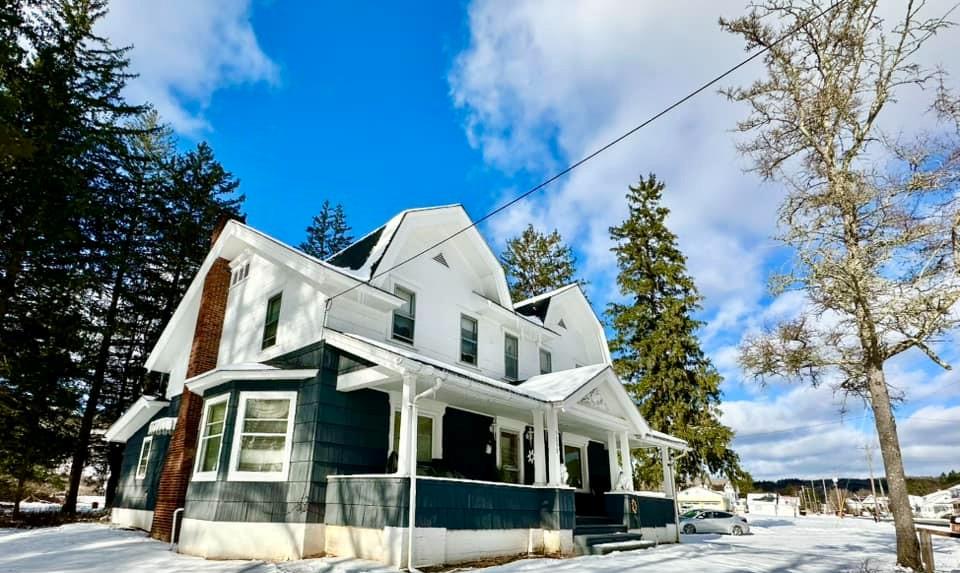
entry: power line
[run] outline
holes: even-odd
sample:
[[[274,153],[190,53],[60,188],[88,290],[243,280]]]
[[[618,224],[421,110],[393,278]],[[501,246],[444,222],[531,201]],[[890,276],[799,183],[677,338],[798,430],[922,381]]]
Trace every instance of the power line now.
[[[537,192],[603,153],[670,112],[780,44],[803,28],[844,4],[847,0],[840,0],[788,31],[776,40],[708,81],[654,115],[624,133],[521,194],[484,215],[461,229],[386,269],[376,272],[366,281],[357,283],[334,295],[328,299],[328,304],[337,298],[348,293],[361,286],[414,260],[471,229]]]

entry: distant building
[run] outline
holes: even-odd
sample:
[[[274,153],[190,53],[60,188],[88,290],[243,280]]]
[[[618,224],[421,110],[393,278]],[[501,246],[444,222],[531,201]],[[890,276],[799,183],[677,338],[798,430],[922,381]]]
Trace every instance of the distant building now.
[[[949,488],[931,493],[923,497],[919,505],[918,516],[926,518],[939,518],[952,513],[954,503],[960,501],[960,483]]]
[[[780,495],[775,493],[751,493],[747,495],[747,510],[752,515],[781,516],[787,516],[794,517],[798,515],[799,500],[797,497]]]
[[[677,495],[677,500],[681,510],[704,508],[717,509],[729,511],[734,509],[734,504],[729,497],[722,492],[718,492],[702,486],[695,486],[682,490]]]

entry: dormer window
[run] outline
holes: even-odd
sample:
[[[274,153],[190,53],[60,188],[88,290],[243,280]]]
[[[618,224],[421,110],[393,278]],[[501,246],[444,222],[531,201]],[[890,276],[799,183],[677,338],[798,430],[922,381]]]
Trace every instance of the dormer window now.
[[[394,310],[393,315],[392,336],[393,338],[409,344],[413,344],[414,338],[416,303],[416,295],[411,291],[401,287],[396,286],[394,291],[395,295],[404,301],[400,307]]]
[[[231,287],[235,286],[241,282],[246,279],[249,273],[249,269],[250,263],[246,262],[241,265],[238,265],[233,271],[231,278]]]

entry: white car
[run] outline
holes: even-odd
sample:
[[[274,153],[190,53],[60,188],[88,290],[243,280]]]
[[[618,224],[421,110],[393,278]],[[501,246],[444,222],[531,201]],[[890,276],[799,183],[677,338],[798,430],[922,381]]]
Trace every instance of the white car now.
[[[714,533],[729,534],[737,536],[750,533],[749,526],[746,519],[728,512],[712,510],[701,510],[697,509],[687,511],[680,516],[680,531],[685,534],[706,533]]]

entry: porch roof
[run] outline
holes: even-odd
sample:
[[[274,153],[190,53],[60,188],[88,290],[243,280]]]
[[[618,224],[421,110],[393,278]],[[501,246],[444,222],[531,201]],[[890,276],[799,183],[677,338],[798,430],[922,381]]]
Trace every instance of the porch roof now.
[[[504,407],[527,411],[549,407],[563,408],[564,419],[578,427],[594,427],[598,435],[615,428],[628,429],[635,437],[637,447],[661,445],[676,449],[686,449],[685,441],[652,430],[640,414],[609,364],[597,364],[532,377],[520,384],[510,384],[475,371],[423,355],[411,349],[351,333],[346,333],[328,328],[324,335],[325,342],[360,359],[374,364],[370,367],[342,374],[338,377],[338,389],[345,391],[372,388],[396,391],[405,371],[429,376],[425,368],[445,379],[445,392],[455,391],[459,396],[482,398],[481,402],[490,407],[497,403]]]

